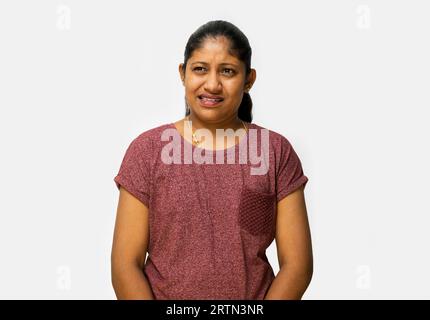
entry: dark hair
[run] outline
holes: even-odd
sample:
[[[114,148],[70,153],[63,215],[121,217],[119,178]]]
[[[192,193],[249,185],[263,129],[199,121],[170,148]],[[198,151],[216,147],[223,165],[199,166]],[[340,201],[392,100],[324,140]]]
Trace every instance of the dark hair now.
[[[211,21],[199,27],[190,37],[186,45],[184,56],[184,63],[182,68],[185,74],[188,59],[190,58],[194,50],[201,48],[205,40],[211,37],[224,36],[230,41],[230,54],[235,56],[245,64],[246,78],[248,76],[251,70],[251,60],[252,50],[248,40],[241,30],[231,23],[223,20],[214,20],[216,21]],[[252,122],[252,100],[249,93],[245,92],[238,110],[238,117],[242,120],[248,122]],[[186,109],[185,116],[189,115],[190,111],[185,98]]]

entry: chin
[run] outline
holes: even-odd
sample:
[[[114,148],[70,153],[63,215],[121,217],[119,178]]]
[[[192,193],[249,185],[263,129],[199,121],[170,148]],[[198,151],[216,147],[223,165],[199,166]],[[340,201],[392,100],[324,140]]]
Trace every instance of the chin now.
[[[197,108],[192,108],[192,111],[196,117],[202,121],[210,123],[216,123],[220,121],[222,121],[227,118],[229,118],[229,114],[225,109],[223,110],[214,108],[214,109],[207,110],[207,107],[202,110],[203,109],[198,106]]]

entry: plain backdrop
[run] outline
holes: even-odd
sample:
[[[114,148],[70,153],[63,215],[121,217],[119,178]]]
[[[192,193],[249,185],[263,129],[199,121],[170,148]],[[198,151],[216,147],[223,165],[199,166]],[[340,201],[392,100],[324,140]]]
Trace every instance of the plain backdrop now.
[[[129,143],[143,131],[182,118],[184,114],[184,90],[178,72],[188,37],[201,25],[210,20],[220,19],[232,22],[247,35],[253,50],[252,65],[257,71],[257,79],[250,92],[254,105],[254,122],[282,134],[289,139],[299,156],[309,181],[305,193],[312,234],[315,274],[303,299],[430,299],[429,214],[429,115],[430,69],[428,1],[351,0],[301,1],[118,1],[96,0],[43,1],[1,0],[0,5],[0,171],[0,299],[115,299],[110,278],[110,254],[117,203],[119,193],[113,181]],[[274,270],[278,271],[275,241],[266,252]]]

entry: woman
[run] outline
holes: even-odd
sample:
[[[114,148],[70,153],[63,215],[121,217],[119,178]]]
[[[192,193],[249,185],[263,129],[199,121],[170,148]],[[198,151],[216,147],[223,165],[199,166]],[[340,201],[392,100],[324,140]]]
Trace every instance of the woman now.
[[[179,64],[179,73],[185,89],[186,118],[145,131],[132,141],[126,152],[118,174],[114,180],[120,192],[112,251],[112,283],[118,299],[300,299],[310,282],[313,270],[311,240],[304,197],[304,188],[308,179],[303,173],[301,162],[288,140],[280,134],[252,123],[252,103],[249,92],[256,78],[256,71],[250,67],[251,49],[247,38],[237,27],[228,22],[218,20],[206,23],[191,35],[185,48],[184,63]],[[275,238],[280,270],[276,278],[264,252]],[[224,136],[217,135],[217,129],[231,130]],[[256,160],[261,160],[259,168],[255,168]],[[193,159],[186,159],[186,149]],[[234,163],[228,160],[230,156],[236,157]],[[246,161],[237,161],[238,156]]]

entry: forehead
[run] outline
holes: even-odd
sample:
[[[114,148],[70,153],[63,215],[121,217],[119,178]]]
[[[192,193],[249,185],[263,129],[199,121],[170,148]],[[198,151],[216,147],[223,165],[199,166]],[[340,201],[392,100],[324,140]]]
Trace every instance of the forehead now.
[[[216,39],[212,38],[209,38],[205,40],[200,48],[194,50],[193,55],[189,58],[191,63],[199,61],[199,62],[214,63],[229,63],[233,64],[238,65],[240,64],[240,60],[229,52],[230,43],[226,38],[222,37],[217,37]]]

